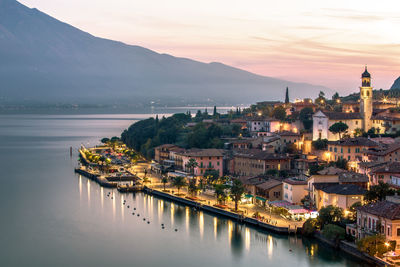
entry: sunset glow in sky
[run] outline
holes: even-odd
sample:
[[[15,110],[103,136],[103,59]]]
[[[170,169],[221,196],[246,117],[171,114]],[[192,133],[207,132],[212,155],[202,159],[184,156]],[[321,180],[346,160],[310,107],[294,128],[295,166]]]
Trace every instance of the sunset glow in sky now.
[[[166,53],[180,57],[186,57],[205,62],[217,61],[262,75],[282,78],[298,82],[305,82],[327,86],[342,93],[347,93],[357,90],[364,65],[368,64],[374,87],[387,89],[400,74],[400,1],[372,1],[364,0],[328,1],[312,0],[308,1],[230,0],[139,0],[22,0],[20,2],[30,7],[34,7],[56,18],[97,36],[121,41],[130,44],[143,46],[161,53]]]

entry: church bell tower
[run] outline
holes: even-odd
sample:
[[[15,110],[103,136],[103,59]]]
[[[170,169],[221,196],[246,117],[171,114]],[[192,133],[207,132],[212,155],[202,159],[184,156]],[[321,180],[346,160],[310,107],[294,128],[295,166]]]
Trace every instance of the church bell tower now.
[[[362,119],[363,131],[367,131],[372,128],[372,123],[371,119],[373,110],[372,103],[373,94],[371,84],[371,76],[369,72],[367,71],[367,67],[366,65],[364,73],[362,73],[362,85],[360,88],[360,114]]]

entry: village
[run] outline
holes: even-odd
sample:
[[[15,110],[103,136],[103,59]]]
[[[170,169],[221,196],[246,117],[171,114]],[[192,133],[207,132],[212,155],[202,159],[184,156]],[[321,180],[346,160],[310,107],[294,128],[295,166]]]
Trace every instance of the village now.
[[[143,190],[156,191],[162,196],[173,196],[235,214],[242,218],[250,218],[268,226],[296,232],[300,229],[304,235],[313,236],[331,243],[336,247],[345,246],[349,250],[356,249],[365,255],[386,263],[394,264],[400,261],[400,198],[397,194],[400,188],[400,118],[398,98],[374,92],[371,86],[371,76],[366,67],[362,76],[358,100],[347,101],[336,94],[329,101],[321,91],[317,99],[303,99],[290,102],[288,87],[284,102],[274,101],[260,102],[243,111],[231,111],[236,116],[224,117],[217,114],[201,119],[201,114],[196,114],[197,120],[186,123],[183,129],[195,129],[201,124],[206,130],[218,126],[236,128],[237,136],[218,136],[219,144],[209,148],[183,147],[176,143],[164,143],[147,150],[147,155],[143,155],[134,149],[126,137],[101,140],[105,144],[95,148],[80,148],[82,165],[78,170],[81,174],[94,175],[101,185],[117,188],[122,192]]]

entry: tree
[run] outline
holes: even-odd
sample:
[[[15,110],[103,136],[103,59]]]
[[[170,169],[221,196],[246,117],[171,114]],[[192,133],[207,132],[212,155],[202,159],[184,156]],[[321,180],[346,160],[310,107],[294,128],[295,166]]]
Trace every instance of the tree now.
[[[217,202],[220,204],[224,203],[227,197],[226,192],[225,193],[226,186],[221,184],[216,184],[214,187],[214,191],[217,198]]]
[[[275,108],[274,108],[272,112],[272,117],[281,121],[285,120],[286,116],[286,111],[284,107],[283,106],[279,106]]]
[[[233,200],[235,203],[235,211],[239,210],[238,209],[238,203],[241,199],[241,198],[245,191],[245,188],[240,180],[236,179],[234,181],[233,179],[233,184],[230,190],[230,195]]]
[[[101,141],[101,143],[105,144],[109,142],[111,140],[108,138],[102,138]]]
[[[213,111],[213,117],[216,118],[219,114],[218,115],[216,106],[214,106]]]
[[[328,140],[326,139],[317,139],[319,140],[312,141],[312,145],[314,149],[319,150],[326,150],[327,148]]]
[[[191,179],[189,182],[188,187],[188,191],[190,195],[195,196],[196,194],[199,190],[198,186],[196,184],[196,179]]]
[[[336,206],[329,205],[329,206],[321,208],[319,212],[319,216],[318,218],[320,223],[321,229],[324,228],[325,225],[334,223],[338,223],[342,220],[343,216],[343,209],[339,207],[334,207]]]
[[[190,158],[186,164],[185,167],[189,169],[192,177],[194,177],[194,170],[197,166],[198,168],[198,164],[197,162],[194,158]]]
[[[333,133],[334,134],[339,134],[339,139],[341,139],[341,134],[345,132],[346,130],[347,132],[348,126],[348,125],[342,122],[336,122],[338,123],[334,123],[329,129],[329,131]]]
[[[309,236],[313,235],[318,228],[319,225],[317,224],[319,223],[317,219],[309,218],[304,223],[302,229],[302,234],[305,236]]]
[[[326,104],[325,93],[322,91],[320,91],[318,97],[315,101],[315,103],[316,103],[320,105],[324,105]]]
[[[357,217],[357,207],[363,206],[361,202],[356,202],[352,204],[349,209],[350,212],[349,217],[350,220],[355,222]]]
[[[382,257],[384,253],[388,252],[389,251],[394,250],[395,246],[393,243],[389,243],[389,247],[385,244],[386,242],[385,237],[382,235],[371,235],[373,236],[368,236],[364,238],[357,241],[357,246],[359,250],[368,254],[371,256],[379,255],[377,256]]]
[[[274,169],[270,169],[266,171],[265,174],[271,176],[278,176],[279,172],[278,170]]]
[[[206,169],[204,172],[203,177],[205,177],[209,183],[213,183],[217,181],[219,177],[219,172],[217,170],[213,169]]]
[[[312,126],[313,123],[312,116],[314,112],[312,108],[310,107],[306,107],[301,110],[299,115],[299,119],[303,124],[303,125],[306,130],[310,130]]]
[[[375,185],[371,186],[369,190],[367,190],[364,197],[367,202],[374,202],[383,200],[387,197],[386,196],[394,195],[395,191],[393,189],[392,190],[388,184],[381,181],[379,181],[378,185]]]
[[[363,129],[360,128],[356,128],[354,131],[354,137],[364,136],[363,135],[364,132]]]
[[[339,168],[343,169],[348,170],[348,160],[347,160],[343,158],[338,158],[337,161],[334,162],[334,165],[338,168]]]
[[[334,100],[335,101],[340,98],[338,93],[337,91],[334,95],[333,93],[332,100]]]
[[[286,87],[285,102],[285,104],[288,104],[290,102],[289,98],[289,94],[288,87]]]
[[[178,192],[178,196],[180,192],[180,190],[181,188],[187,185],[185,178],[186,177],[178,176],[173,178],[172,185],[177,188]]]
[[[323,236],[330,240],[345,239],[345,235],[346,235],[345,229],[337,225],[331,224],[327,224],[322,231]]]
[[[163,184],[163,190],[166,191],[166,185],[168,182],[168,178],[164,176],[163,175],[161,181]]]

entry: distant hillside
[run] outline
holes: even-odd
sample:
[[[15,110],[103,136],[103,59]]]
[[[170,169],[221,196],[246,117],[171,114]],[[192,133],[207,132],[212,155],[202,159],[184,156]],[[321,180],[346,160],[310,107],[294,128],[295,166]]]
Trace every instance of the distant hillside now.
[[[390,89],[392,90],[395,89],[400,89],[400,77],[398,77],[394,82]]]
[[[293,82],[257,75],[219,63],[205,63],[158,53],[139,46],[127,45],[120,42],[99,38],[57,20],[35,9],[31,9],[13,0],[0,0],[0,101],[54,101],[65,102],[70,101],[104,103],[136,102],[142,100],[159,100],[163,98],[183,103],[187,101],[192,103],[210,101],[210,100],[222,103],[249,103],[261,100],[284,100],[285,88],[289,86],[291,98],[316,96],[321,89],[328,95],[332,94],[331,90],[320,86]]]

